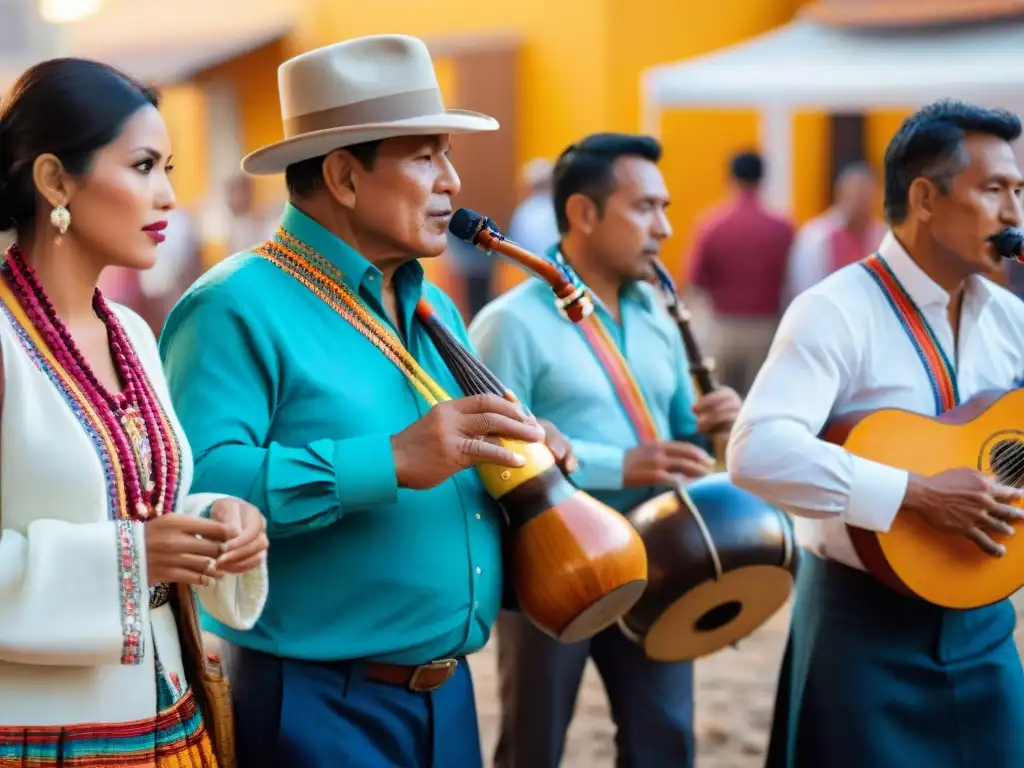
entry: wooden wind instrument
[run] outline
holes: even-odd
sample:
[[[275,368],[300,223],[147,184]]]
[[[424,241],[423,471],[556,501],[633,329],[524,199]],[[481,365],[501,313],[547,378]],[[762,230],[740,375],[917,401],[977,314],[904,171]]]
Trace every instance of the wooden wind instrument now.
[[[619,513],[577,488],[566,476],[545,444],[499,439],[504,446],[527,457],[524,468],[482,465],[477,468],[488,493],[497,501],[505,515],[505,580],[512,585],[516,604],[538,629],[563,642],[584,640],[613,624],[639,599],[647,583],[647,557],[638,533]],[[584,288],[565,270],[506,241],[487,218],[462,208],[453,215],[448,229],[456,236],[487,252],[498,251],[546,281],[552,288],[561,311],[574,322],[581,322],[594,308]],[[500,381],[449,332],[429,305],[421,300],[416,311],[466,395],[490,393],[516,400]]]
[[[667,310],[677,324],[685,350],[695,390],[699,398],[717,389],[718,385],[713,375],[714,361],[702,355],[690,324],[692,316],[679,297],[673,280],[669,272],[659,260],[653,259],[653,265],[656,284],[665,300]],[[725,429],[718,429],[707,435],[711,445],[711,452],[716,461],[716,471],[726,471],[726,449],[730,432]]]

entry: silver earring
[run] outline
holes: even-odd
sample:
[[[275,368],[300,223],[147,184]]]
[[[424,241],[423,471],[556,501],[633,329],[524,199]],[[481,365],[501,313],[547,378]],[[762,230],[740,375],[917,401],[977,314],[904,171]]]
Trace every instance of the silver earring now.
[[[68,230],[71,224],[71,215],[67,208],[63,206],[57,206],[52,209],[50,216],[50,223],[56,229],[60,235],[64,235]]]

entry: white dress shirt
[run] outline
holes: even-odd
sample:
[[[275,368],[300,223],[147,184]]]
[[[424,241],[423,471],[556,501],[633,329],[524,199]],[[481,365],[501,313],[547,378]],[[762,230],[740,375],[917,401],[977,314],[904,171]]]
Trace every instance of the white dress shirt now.
[[[785,313],[768,356],[743,405],[728,447],[729,474],[737,485],[795,515],[798,542],[818,555],[863,569],[844,524],[886,532],[902,504],[909,473],[853,455],[817,437],[828,422],[849,412],[890,407],[934,416],[936,405],[928,376],[901,323],[876,282],[860,264],[842,268],[797,297]],[[921,270],[890,232],[878,249],[933,329],[956,373],[961,402],[986,389],[1008,390],[1024,385],[1024,302],[989,279],[975,275],[968,280],[963,300],[957,349],[947,311],[950,295]]]

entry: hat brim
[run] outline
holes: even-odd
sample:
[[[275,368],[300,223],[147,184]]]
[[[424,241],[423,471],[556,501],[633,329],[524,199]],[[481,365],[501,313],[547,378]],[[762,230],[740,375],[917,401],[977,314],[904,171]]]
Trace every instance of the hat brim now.
[[[337,149],[369,141],[413,135],[460,134],[493,131],[499,128],[498,121],[486,115],[466,110],[451,109],[439,114],[391,122],[327,129],[286,139],[254,151],[242,160],[242,171],[253,176],[273,175],[283,173],[288,166],[301,161],[325,155]]]

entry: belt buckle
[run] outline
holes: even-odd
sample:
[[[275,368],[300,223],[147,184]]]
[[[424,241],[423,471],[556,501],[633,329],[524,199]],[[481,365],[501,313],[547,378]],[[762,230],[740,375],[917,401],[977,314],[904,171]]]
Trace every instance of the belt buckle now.
[[[450,678],[452,670],[456,668],[459,660],[452,658],[433,661],[420,666],[415,669],[408,684],[410,690],[418,692],[430,692],[436,690]],[[430,685],[419,684],[420,674],[436,670],[448,670],[449,674],[445,676],[438,683]]]

